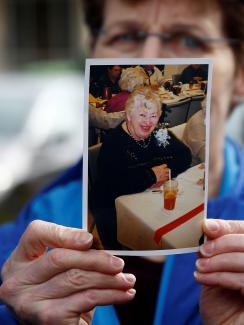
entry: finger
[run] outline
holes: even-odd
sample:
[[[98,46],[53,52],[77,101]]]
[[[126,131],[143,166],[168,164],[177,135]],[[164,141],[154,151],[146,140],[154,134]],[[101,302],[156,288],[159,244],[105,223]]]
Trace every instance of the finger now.
[[[211,286],[217,286],[233,290],[240,290],[244,295],[244,274],[242,273],[222,272],[206,273],[202,273],[198,271],[194,272],[194,276],[197,281],[198,282],[204,285]]]
[[[85,313],[93,309],[94,307],[103,305],[120,304],[126,303],[130,301],[134,298],[136,292],[135,289],[130,289],[126,291],[110,289],[92,289],[79,293],[77,293],[71,296],[61,299],[60,300],[68,309],[75,310],[80,313]],[[59,301],[55,300],[60,309]]]
[[[230,253],[222,254],[207,258],[201,258],[196,261],[196,266],[198,271],[206,273],[209,272],[216,272],[220,271],[227,272],[227,271],[234,272],[244,272],[244,254],[242,253],[232,253],[234,252]]]
[[[33,263],[26,268],[24,274],[20,273],[19,277],[24,277],[28,283],[37,284],[44,282],[48,280],[54,276],[58,274],[69,270],[70,269],[82,269],[88,271],[93,271],[108,274],[116,274],[122,271],[124,266],[124,262],[123,260],[104,251],[91,250],[87,251],[80,251],[57,248],[47,253],[38,259]]]
[[[35,291],[32,292],[34,297],[36,291],[37,295],[43,299],[51,299],[64,297],[69,296],[77,292],[78,292],[90,289],[113,289],[126,291],[133,287],[135,283],[135,276],[131,274],[125,274],[121,273],[114,275],[109,275],[96,272],[86,271],[78,269],[71,269],[66,272],[59,274],[53,278],[46,282],[36,287]]]
[[[92,244],[92,235],[84,230],[80,229],[65,227],[52,223],[36,220],[29,224],[26,230],[22,236],[18,245],[14,253],[14,256],[19,262],[28,260],[32,260],[38,257],[44,253],[48,247],[54,248],[59,247],[74,249],[85,250],[89,249]]]
[[[200,246],[200,252],[203,256],[208,257],[224,253],[233,252],[244,252],[244,235],[240,234],[228,234],[230,235],[225,235],[216,239],[212,240],[208,240],[207,242]]]
[[[216,238],[224,235],[231,234],[244,234],[244,221],[223,220],[213,219],[205,219],[203,223],[203,230],[205,234],[208,238]]]
[[[42,302],[42,307],[39,307],[38,315],[38,319],[41,324],[47,324],[72,325],[78,323],[81,314],[87,313],[91,310],[96,306],[103,305],[108,305],[112,304],[125,303],[133,299],[135,295],[135,290],[131,289],[127,291],[123,291],[110,289],[106,290],[93,289],[78,293],[71,296],[59,299],[50,300],[46,300]]]

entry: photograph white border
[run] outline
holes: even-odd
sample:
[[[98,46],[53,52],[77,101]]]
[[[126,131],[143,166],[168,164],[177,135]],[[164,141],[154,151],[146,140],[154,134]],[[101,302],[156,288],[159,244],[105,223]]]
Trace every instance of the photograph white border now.
[[[135,58],[117,58],[115,59],[86,59],[85,70],[84,104],[83,125],[83,137],[84,141],[83,148],[83,164],[82,193],[82,228],[88,231],[88,164],[89,118],[89,93],[90,71],[90,66],[95,65],[143,65],[147,64],[162,65],[173,65],[208,64],[208,79],[207,88],[206,111],[206,116],[205,120],[206,126],[206,135],[205,158],[205,186],[204,209],[204,219],[207,218],[208,187],[209,154],[210,136],[210,121],[211,99],[213,65],[212,59],[204,58],[205,59],[197,58],[174,58],[170,59],[148,58],[147,59]],[[200,247],[195,247],[178,249],[154,250],[139,251],[135,250],[131,251],[132,250],[107,250],[114,255],[135,256],[145,256],[168,255],[198,252]]]

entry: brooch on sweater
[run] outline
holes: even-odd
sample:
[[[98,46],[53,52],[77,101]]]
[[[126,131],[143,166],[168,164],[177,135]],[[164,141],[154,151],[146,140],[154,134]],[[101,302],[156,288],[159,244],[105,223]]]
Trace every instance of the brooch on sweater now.
[[[159,128],[158,129],[154,131],[154,135],[157,141],[158,145],[159,146],[163,146],[164,148],[168,145],[170,144],[169,141],[170,137],[171,138],[168,134],[168,130],[160,125],[159,124]]]

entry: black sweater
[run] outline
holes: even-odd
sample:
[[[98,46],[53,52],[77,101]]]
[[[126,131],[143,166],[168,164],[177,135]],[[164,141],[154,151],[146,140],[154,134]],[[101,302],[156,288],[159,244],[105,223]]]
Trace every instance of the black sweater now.
[[[142,192],[156,183],[156,177],[151,168],[158,165],[165,164],[170,168],[172,177],[176,177],[180,173],[190,167],[191,161],[191,153],[188,147],[180,141],[170,132],[168,132],[170,138],[169,143],[165,148],[159,145],[153,133],[150,140],[146,139],[149,144],[146,148],[142,148],[131,136],[126,133],[120,125],[109,133],[106,137],[101,148],[98,159],[98,176],[95,188],[95,203],[97,207],[110,207],[114,206],[114,199],[122,195]]]

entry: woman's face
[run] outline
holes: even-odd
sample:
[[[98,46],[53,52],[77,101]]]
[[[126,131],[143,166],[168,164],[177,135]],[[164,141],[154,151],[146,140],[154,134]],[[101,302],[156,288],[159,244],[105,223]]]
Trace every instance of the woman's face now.
[[[236,71],[236,67],[234,55],[230,46],[225,43],[216,43],[202,44],[198,42],[198,38],[223,38],[224,36],[222,25],[222,14],[218,6],[216,1],[210,0],[201,1],[185,0],[154,0],[138,1],[137,4],[130,4],[126,1],[119,0],[107,1],[104,12],[104,28],[107,33],[106,37],[102,36],[98,39],[94,48],[94,57],[127,57],[162,58],[174,56],[181,57],[206,57],[213,59],[213,71],[211,115],[210,168],[217,165],[223,155],[223,141],[225,129],[225,123],[233,98],[236,93],[238,83],[243,89],[243,69]],[[185,46],[180,43],[172,43],[170,49],[165,47],[159,37],[156,37],[154,33],[179,33],[195,40],[194,46]],[[144,31],[152,33],[144,42],[125,36],[132,31]]]
[[[127,127],[129,132],[133,137],[134,139],[139,140],[143,140],[149,137],[157,125],[159,120],[160,115],[159,113],[159,109],[156,104],[150,101],[143,99],[139,98],[135,98],[135,105],[132,109],[128,111],[126,115],[127,123]]]

